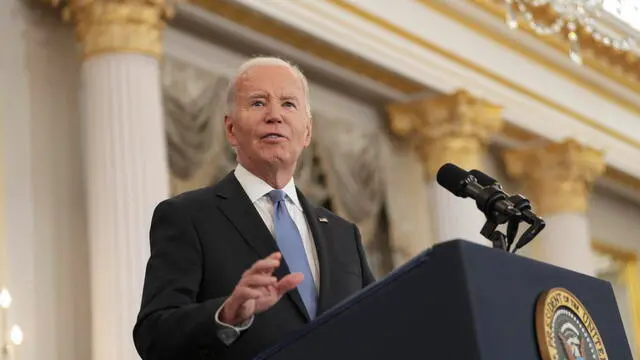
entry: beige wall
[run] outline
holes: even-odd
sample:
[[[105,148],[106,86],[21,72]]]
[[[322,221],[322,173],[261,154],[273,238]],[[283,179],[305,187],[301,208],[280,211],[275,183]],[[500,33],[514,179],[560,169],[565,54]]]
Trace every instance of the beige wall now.
[[[640,204],[635,203],[630,200],[623,198],[603,189],[596,189],[592,196],[588,216],[591,226],[592,237],[597,240],[613,244],[625,249],[632,250],[640,255]]]
[[[50,359],[85,360],[90,358],[90,326],[88,261],[85,234],[84,201],[81,162],[80,128],[78,113],[79,63],[77,59],[73,33],[69,28],[61,26],[58,21],[24,8],[21,0],[3,0],[0,4],[0,18],[2,89],[0,96],[1,107],[3,159],[5,232],[10,267],[8,284],[14,299],[12,317],[24,328],[25,340],[19,351],[23,360]]]

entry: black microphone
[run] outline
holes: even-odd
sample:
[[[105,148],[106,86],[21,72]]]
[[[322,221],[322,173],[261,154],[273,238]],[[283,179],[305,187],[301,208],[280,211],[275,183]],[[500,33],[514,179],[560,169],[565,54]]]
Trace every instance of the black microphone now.
[[[476,178],[481,186],[492,186],[497,188],[503,190],[502,185],[495,179],[481,171],[476,169],[473,169],[468,172]],[[508,223],[506,237],[507,251],[511,248],[517,234],[520,221],[520,217],[512,217]],[[508,197],[508,199],[514,206],[518,210],[522,213],[524,209],[523,208],[523,204],[513,200],[521,200],[520,198]],[[521,217],[526,217],[523,213]]]
[[[518,194],[519,195],[509,196],[509,198],[516,208],[520,211],[522,211],[525,219],[529,217],[532,218],[537,218],[530,203],[528,199],[523,196]],[[486,174],[476,169],[473,169],[468,172],[476,178],[479,184],[484,187],[489,186],[493,186],[497,187],[502,190],[502,186],[497,180]]]
[[[469,171],[469,173],[476,178],[479,184],[484,187],[489,186],[495,186],[499,188],[501,190],[503,189],[501,184],[495,179],[488,175],[476,169],[473,169]]]
[[[470,197],[475,200],[478,208],[488,217],[492,217],[493,212],[508,216],[520,216],[520,212],[515,208],[511,202],[507,201],[507,196],[501,189],[491,186],[482,186],[478,183],[478,179],[468,172],[453,164],[447,163],[440,168],[437,174],[436,179],[439,184],[456,196],[464,198]]]

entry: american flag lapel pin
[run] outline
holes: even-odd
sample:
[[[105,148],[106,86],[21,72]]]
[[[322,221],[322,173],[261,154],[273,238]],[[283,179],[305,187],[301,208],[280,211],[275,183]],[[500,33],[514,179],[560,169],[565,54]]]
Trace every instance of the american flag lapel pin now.
[[[318,220],[321,222],[328,223],[328,219],[324,217],[320,217]]]

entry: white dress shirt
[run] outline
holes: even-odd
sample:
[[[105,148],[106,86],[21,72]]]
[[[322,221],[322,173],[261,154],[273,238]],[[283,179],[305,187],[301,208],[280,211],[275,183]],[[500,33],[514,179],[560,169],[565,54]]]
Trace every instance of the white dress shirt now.
[[[274,227],[274,205],[267,193],[275,189],[239,164],[238,164],[235,170],[234,174],[268,229],[275,238]],[[285,202],[289,214],[296,225],[301,236],[306,255],[311,271],[314,283],[319,292],[319,268],[316,248],[310,228],[297,195],[293,177],[283,189],[286,195]],[[252,325],[254,317],[253,316],[246,323],[235,326],[223,323],[219,319],[219,314],[224,304],[216,311],[215,320],[222,328],[218,332],[218,336],[225,344],[230,345],[241,333]]]
[[[272,235],[275,237],[274,230],[274,205],[268,195],[274,188],[238,164],[235,170],[235,175],[241,185]],[[316,288],[319,290],[319,269],[316,249],[311,231],[299,200],[297,194],[293,178],[282,189],[286,194],[286,204],[287,210],[295,223],[301,236],[308,261]]]

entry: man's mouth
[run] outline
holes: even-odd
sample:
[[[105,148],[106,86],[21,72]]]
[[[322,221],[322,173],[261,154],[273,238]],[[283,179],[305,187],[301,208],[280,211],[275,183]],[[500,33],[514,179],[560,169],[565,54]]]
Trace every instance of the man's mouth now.
[[[269,133],[263,136],[262,135],[262,139],[285,139],[286,137],[280,134],[276,133]]]

